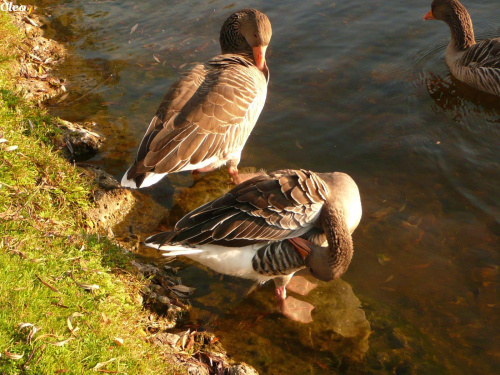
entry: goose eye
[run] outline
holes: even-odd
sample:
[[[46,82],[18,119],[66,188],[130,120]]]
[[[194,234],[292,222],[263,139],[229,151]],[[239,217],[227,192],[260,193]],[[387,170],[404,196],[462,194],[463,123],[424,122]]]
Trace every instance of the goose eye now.
[[[254,37],[257,38],[257,35],[258,34],[254,33]]]

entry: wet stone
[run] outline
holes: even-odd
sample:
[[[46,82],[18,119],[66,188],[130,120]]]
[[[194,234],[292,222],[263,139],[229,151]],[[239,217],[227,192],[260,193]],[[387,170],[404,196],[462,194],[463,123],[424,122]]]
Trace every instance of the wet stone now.
[[[57,126],[63,131],[63,146],[69,159],[76,161],[82,161],[91,158],[96,154],[103,144],[105,138],[94,130],[97,124],[93,122],[75,123],[69,122],[64,120],[60,120],[60,124]]]
[[[94,193],[95,206],[87,211],[87,221],[91,225],[98,231],[105,233],[110,237],[113,237],[125,247],[132,250],[136,250],[140,242],[153,233],[159,225],[167,216],[168,210],[156,202],[148,195],[141,193],[140,191],[121,188],[119,183],[110,175],[100,169],[86,165],[80,165],[84,167],[82,171],[95,181],[99,187],[105,186]]]
[[[248,365],[244,363],[243,363],[233,366],[228,369],[228,374],[231,375],[257,375],[258,373],[255,369]]]

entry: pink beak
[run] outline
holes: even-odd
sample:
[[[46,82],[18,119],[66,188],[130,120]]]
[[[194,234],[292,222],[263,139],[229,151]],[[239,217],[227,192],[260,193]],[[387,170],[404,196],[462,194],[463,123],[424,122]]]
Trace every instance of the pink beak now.
[[[268,46],[259,46],[257,47],[252,47],[253,51],[253,54],[256,65],[260,71],[264,70],[266,64],[265,63],[265,54],[267,47]]]

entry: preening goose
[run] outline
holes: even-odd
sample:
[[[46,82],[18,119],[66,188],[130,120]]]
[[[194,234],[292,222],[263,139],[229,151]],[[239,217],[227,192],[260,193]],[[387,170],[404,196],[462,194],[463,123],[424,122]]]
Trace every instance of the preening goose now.
[[[265,58],[265,53],[272,34],[271,25],[266,15],[254,9],[245,9],[234,13],[224,22],[220,34],[221,54],[193,68],[182,76],[168,91],[151,122],[139,147],[135,162],[125,173],[121,182],[123,186],[135,188],[151,186],[169,173],[181,171],[209,171],[228,163],[229,173],[237,180],[237,168],[242,150],[263,108],[266,99],[269,74]]]
[[[281,170],[272,173],[259,175],[238,185],[224,195],[190,212],[177,223],[173,231],[160,233],[146,239],[146,245],[166,252],[166,256],[184,255],[220,273],[251,279],[263,283],[271,279],[275,280],[276,296],[283,312],[287,314],[285,287],[295,272],[303,268],[308,268],[311,274],[317,278],[326,281],[340,277],[349,266],[353,253],[352,233],[360,222],[362,212],[359,191],[351,177],[343,173],[316,173],[304,170]],[[295,318],[293,312],[287,316]]]
[[[446,63],[452,73],[457,79],[474,87],[479,90],[496,95],[500,95],[500,38],[488,39],[476,43],[471,19],[467,10],[458,0],[434,0],[431,6],[431,10],[424,16],[424,20],[441,20],[447,23],[451,31],[451,40],[447,48],[445,56]]]

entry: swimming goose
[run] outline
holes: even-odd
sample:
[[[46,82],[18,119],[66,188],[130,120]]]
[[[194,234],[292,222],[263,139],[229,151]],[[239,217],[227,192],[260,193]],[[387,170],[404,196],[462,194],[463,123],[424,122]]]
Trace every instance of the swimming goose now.
[[[237,180],[237,168],[242,150],[263,108],[266,99],[269,74],[265,58],[265,53],[272,34],[271,25],[266,15],[254,9],[244,9],[234,13],[224,22],[220,34],[221,55],[216,56],[204,63],[198,64],[180,78],[168,91],[151,122],[141,143],[134,163],[124,174],[121,184],[126,187],[135,188],[151,186],[169,173],[183,171],[209,171],[228,163],[229,174]]]
[[[256,280],[261,283],[273,279],[275,283],[275,294],[281,309],[288,316],[295,317],[286,310],[286,285],[296,271],[307,267],[314,277],[326,281],[340,277],[347,269],[353,255],[352,233],[360,222],[362,211],[358,187],[349,175],[340,172],[328,173],[316,173],[305,170],[281,170],[257,176],[238,185],[224,195],[192,211],[177,222],[173,231],[156,234],[146,239],[145,245],[164,251],[166,256],[184,255],[220,273]]]
[[[451,40],[446,50],[445,59],[448,66],[453,76],[462,81],[479,90],[496,95],[500,95],[500,38],[488,39],[476,43],[471,19],[467,10],[458,0],[434,0],[431,6],[431,10],[424,16],[424,20],[441,20],[447,23],[451,31]]]

